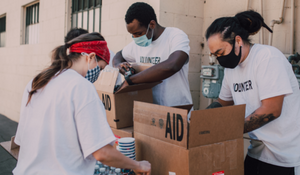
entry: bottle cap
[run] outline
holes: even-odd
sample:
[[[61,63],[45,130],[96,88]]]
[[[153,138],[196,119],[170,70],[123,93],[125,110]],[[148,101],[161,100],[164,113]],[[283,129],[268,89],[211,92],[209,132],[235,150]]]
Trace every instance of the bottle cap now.
[[[106,169],[104,168],[100,168],[100,171],[101,173],[106,171]]]
[[[122,172],[121,171],[121,169],[120,168],[116,168],[115,172],[118,173]]]

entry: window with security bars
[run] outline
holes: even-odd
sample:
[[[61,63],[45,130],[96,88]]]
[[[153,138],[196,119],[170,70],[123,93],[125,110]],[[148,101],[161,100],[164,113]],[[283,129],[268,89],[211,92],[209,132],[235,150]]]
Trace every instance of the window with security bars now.
[[[6,31],[6,16],[2,16],[4,17],[0,17],[0,47],[4,47],[5,45]]]
[[[71,24],[72,28],[82,28],[87,30],[90,32],[100,32],[101,30],[101,16],[102,0],[72,0],[72,15]]]
[[[39,3],[38,3],[25,7],[26,9],[25,34],[25,44],[34,44],[38,43],[39,37]]]

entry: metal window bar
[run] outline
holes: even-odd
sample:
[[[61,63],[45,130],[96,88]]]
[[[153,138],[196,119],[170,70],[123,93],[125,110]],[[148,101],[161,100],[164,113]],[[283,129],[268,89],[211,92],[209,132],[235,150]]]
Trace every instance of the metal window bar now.
[[[33,24],[39,23],[39,3],[33,5],[32,6],[26,7],[26,26]]]
[[[37,5],[37,23],[39,23],[39,2]]]
[[[75,7],[76,13],[76,27],[78,27],[78,0],[75,0],[76,8]]]
[[[85,0],[86,3],[87,1],[87,6],[86,11],[87,9],[87,31],[89,31],[89,12],[90,4],[90,0]]]
[[[84,19],[83,21],[84,15],[83,16],[84,12],[84,0],[81,0],[81,8],[82,6],[81,11],[82,15],[81,13],[82,16],[81,21],[81,28],[83,28],[83,23]]]
[[[33,24],[37,23],[36,22],[36,5],[33,5]]]
[[[101,33],[101,20],[102,6],[102,0],[98,0],[100,1],[99,4],[99,33]]]
[[[31,24],[32,14],[31,15],[32,10],[31,12],[31,5],[29,8],[28,14],[29,12],[29,26]]]
[[[80,11],[82,16],[81,23],[81,27],[83,27],[84,17],[83,12],[86,11],[87,11],[87,30],[89,30],[89,19],[90,17],[89,10],[93,10],[93,33],[95,30],[95,9],[98,8],[99,8],[99,31],[101,31],[101,20],[102,4],[102,0],[72,0],[72,7],[71,22],[71,26],[72,28],[77,27],[78,29],[78,14]],[[74,24],[74,13],[76,16],[76,21],[75,19],[76,24]]]
[[[93,33],[95,30],[95,4],[96,6],[95,0],[93,0]]]
[[[37,3],[28,7],[26,7],[26,12],[25,29],[25,44],[28,44],[29,40],[29,36],[27,35],[29,35],[28,30],[29,30],[28,26],[30,26],[30,25],[39,23],[39,3]]]
[[[0,19],[0,33],[3,32],[7,31],[6,30],[6,16],[1,18]]]

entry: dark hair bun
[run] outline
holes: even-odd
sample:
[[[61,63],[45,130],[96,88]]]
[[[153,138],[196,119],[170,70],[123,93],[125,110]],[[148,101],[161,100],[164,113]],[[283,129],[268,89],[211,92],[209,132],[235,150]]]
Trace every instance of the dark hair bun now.
[[[262,16],[258,13],[252,10],[248,10],[248,11],[241,12],[237,14],[236,14],[234,18],[237,18],[239,22],[240,25],[249,32],[249,35],[253,35],[257,33],[260,29],[261,27],[265,27],[266,28],[271,32],[273,31],[264,23],[264,20]]]

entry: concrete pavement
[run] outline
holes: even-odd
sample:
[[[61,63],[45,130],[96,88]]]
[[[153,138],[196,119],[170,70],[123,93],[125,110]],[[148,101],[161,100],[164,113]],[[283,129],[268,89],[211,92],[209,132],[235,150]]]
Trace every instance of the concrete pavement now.
[[[0,142],[9,141],[10,141],[11,137],[15,135],[17,129],[18,123],[9,119],[6,117],[0,114]],[[0,146],[0,175],[12,175],[12,171],[15,167],[17,162],[15,158],[10,155],[5,149]]]

